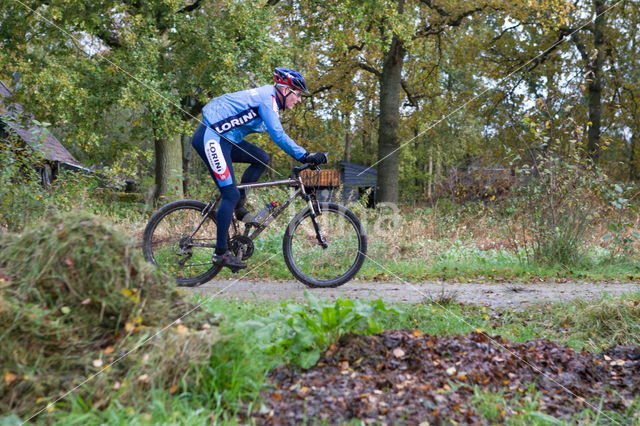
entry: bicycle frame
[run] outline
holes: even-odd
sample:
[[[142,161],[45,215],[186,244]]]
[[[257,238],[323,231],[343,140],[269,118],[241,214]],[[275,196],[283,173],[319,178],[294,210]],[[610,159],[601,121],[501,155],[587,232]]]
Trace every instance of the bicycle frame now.
[[[308,164],[293,169],[293,176],[288,179],[266,182],[246,183],[237,185],[237,189],[249,189],[289,185],[297,188],[293,195],[286,201],[275,209],[263,222],[258,225],[251,225],[247,224],[244,235],[254,241],[296,198],[301,197],[307,201],[312,212],[311,216],[318,240],[321,245],[326,248],[326,243],[322,235],[315,219],[320,211],[317,205],[317,199],[313,196],[307,193],[300,173],[304,170],[314,166]],[[195,235],[208,216],[215,211],[221,199],[221,195],[218,195],[214,201],[208,203],[202,213],[203,218],[194,231],[191,236]],[[238,221],[234,219],[232,223],[237,234],[238,232]],[[320,169],[315,166],[317,171]],[[251,228],[254,228],[251,233]]]

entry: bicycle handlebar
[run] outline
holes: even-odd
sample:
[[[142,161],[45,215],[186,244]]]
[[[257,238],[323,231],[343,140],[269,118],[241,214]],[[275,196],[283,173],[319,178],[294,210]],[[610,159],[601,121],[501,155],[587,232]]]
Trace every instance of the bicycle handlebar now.
[[[309,168],[311,168],[316,171],[320,171],[321,169],[318,165],[310,164],[311,163],[306,163],[306,164],[296,167],[293,168],[293,172],[296,177],[299,176],[300,172]],[[328,152],[324,154],[328,157]]]
[[[321,170],[319,166],[308,163],[301,166],[295,167],[293,169],[294,175],[297,176],[303,171],[309,168],[312,168],[317,171]]]

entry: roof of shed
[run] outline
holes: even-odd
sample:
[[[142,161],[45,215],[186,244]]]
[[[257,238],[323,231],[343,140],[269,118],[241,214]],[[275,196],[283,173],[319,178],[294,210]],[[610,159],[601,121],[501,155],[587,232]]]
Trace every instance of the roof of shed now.
[[[15,117],[23,114],[28,119],[28,123],[21,123],[11,120],[3,120],[17,135],[33,148],[41,151],[48,160],[60,162],[76,166],[83,167],[50,131],[45,128],[36,125],[31,121],[35,118],[30,114],[25,112],[24,107],[18,102],[8,103],[3,101],[8,100],[14,95],[10,90],[0,79],[0,118],[9,117]]]

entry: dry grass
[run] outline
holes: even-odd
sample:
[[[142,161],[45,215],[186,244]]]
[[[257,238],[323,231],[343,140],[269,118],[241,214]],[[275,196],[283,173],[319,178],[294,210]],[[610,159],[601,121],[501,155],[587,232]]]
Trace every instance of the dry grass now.
[[[3,382],[0,388],[0,411],[27,415],[34,412],[142,343],[190,308],[181,299],[170,279],[144,260],[130,238],[98,217],[76,213],[53,217],[15,235],[5,235],[0,243],[0,336],[3,342],[0,348]],[[132,390],[177,386],[190,370],[209,359],[212,344],[217,338],[217,330],[209,328],[194,333],[205,321],[194,314],[184,323],[154,337],[150,343],[99,375],[94,382],[78,390],[84,399],[96,408],[108,404],[111,398],[145,398],[147,393]]]

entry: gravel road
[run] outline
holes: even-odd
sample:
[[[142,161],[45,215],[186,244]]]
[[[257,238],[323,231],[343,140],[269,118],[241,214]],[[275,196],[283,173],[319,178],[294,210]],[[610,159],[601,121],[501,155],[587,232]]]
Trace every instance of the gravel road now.
[[[427,282],[412,284],[397,282],[369,282],[353,281],[337,288],[321,289],[308,289],[318,297],[332,299],[340,298],[363,299],[376,299],[381,298],[386,302],[418,303],[432,298],[436,300],[442,296],[454,296],[457,301],[469,304],[482,304],[494,307],[518,307],[532,304],[565,301],[577,298],[591,299],[605,294],[616,295],[632,292],[640,292],[640,282],[624,283],[556,282],[522,283],[511,282],[505,283],[457,283]],[[303,300],[304,290],[308,288],[296,281],[251,281],[215,280],[198,287],[186,290],[190,292],[229,299],[255,301]]]

